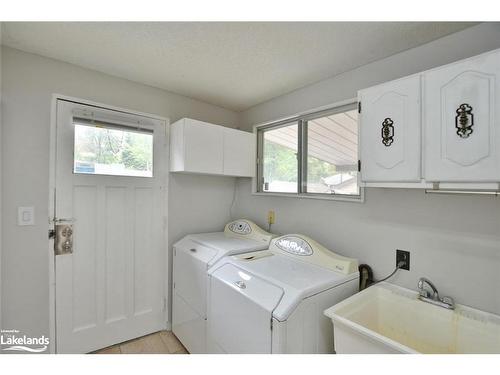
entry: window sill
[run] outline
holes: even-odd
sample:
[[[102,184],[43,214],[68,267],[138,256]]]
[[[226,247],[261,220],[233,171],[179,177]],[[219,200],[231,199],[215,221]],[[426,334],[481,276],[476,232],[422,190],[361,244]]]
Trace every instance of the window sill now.
[[[344,195],[339,195],[303,194],[290,193],[268,192],[262,192],[252,191],[252,195],[258,196],[281,197],[291,198],[308,199],[339,201],[357,203],[364,203],[364,188],[360,188],[360,195],[358,196],[349,197]]]

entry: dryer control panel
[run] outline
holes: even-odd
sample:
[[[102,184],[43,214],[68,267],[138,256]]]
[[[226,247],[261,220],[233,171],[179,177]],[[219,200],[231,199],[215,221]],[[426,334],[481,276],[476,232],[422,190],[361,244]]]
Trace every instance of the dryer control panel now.
[[[264,230],[251,221],[244,219],[240,219],[227,223],[224,230],[225,234],[233,237],[240,238],[252,239],[261,242],[269,243],[274,236],[274,235]]]
[[[306,236],[298,234],[290,234],[272,239],[269,250],[275,253],[280,253],[294,257],[305,262],[310,263],[345,274],[350,274],[358,271],[358,263],[357,259],[345,257],[337,254],[327,249],[317,242]]]

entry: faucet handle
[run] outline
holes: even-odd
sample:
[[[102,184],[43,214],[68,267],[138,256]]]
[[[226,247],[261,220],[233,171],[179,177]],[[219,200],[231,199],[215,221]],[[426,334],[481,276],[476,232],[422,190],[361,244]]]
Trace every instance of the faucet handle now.
[[[426,298],[430,298],[430,292],[428,290],[424,289],[419,289],[419,295],[422,297]]]
[[[454,306],[454,301],[452,297],[445,296],[441,298],[441,301],[446,304],[450,306]]]

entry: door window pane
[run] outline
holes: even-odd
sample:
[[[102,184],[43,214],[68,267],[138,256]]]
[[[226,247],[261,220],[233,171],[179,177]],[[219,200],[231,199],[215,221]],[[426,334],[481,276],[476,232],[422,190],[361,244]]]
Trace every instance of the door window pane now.
[[[263,185],[262,190],[266,192],[274,192],[297,193],[298,169],[297,153],[298,149],[298,126],[296,122],[292,124],[269,130],[265,130],[263,134],[263,158],[262,169]]]
[[[74,127],[74,173],[81,174],[113,175],[122,176],[153,177],[153,133],[146,130],[127,129],[123,127],[92,126],[75,122]]]
[[[358,178],[358,134],[357,111],[351,110],[307,121],[307,193],[359,195]]]

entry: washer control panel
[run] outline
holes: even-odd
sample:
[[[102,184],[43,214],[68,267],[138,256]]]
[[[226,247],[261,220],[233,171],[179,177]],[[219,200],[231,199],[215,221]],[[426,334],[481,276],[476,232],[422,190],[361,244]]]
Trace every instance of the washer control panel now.
[[[274,238],[271,242],[269,249],[272,253],[278,253],[294,257],[308,263],[310,263],[345,274],[349,274],[358,272],[358,260],[342,256],[331,251],[312,239],[304,235],[298,234],[289,234],[280,237]]]
[[[269,243],[274,236],[270,233],[265,231],[250,220],[243,219],[239,219],[231,222],[226,225],[224,231],[225,234],[233,237],[251,239],[261,242]]]
[[[252,233],[252,229],[249,223],[245,221],[241,220],[242,221],[235,221],[228,224],[228,229],[232,232],[236,234],[245,235]]]
[[[313,250],[309,243],[304,239],[300,237],[294,236],[283,236],[276,241],[275,245],[280,249],[286,252],[294,255],[303,256],[309,256],[313,254]]]

